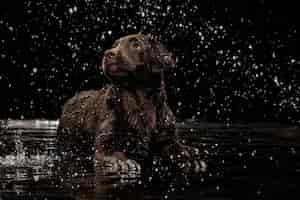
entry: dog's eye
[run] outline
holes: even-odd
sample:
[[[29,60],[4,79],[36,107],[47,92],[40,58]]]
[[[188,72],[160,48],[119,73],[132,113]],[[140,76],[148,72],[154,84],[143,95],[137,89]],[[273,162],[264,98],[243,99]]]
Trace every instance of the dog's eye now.
[[[140,49],[141,47],[140,41],[139,43],[137,40],[135,40],[131,42],[131,46],[135,49]]]

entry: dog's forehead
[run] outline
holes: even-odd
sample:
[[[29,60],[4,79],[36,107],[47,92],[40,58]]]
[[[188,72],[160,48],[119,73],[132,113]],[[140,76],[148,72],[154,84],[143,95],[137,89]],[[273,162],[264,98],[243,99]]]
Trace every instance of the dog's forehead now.
[[[120,38],[116,41],[120,42],[133,39],[144,40],[145,36],[146,35],[140,34],[130,34],[132,35],[128,35]]]

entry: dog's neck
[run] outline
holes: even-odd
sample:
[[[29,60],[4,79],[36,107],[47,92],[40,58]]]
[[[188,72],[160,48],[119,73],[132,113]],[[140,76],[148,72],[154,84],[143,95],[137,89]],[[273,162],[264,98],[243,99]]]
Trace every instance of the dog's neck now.
[[[165,88],[164,75],[163,70],[161,73],[154,75],[149,76],[144,76],[141,74],[138,75],[136,74],[132,77],[124,79],[112,80],[113,85],[115,88],[119,88],[122,90],[126,90],[131,92],[132,93],[143,93],[145,96],[150,97],[157,96],[163,93],[165,96]],[[135,78],[139,76],[139,75],[144,77],[139,79]]]
[[[134,95],[135,96],[141,98],[152,99],[156,101],[159,100],[164,100],[166,95],[165,88],[164,84],[160,85],[160,87],[151,87],[141,86],[135,87],[133,88],[121,85],[115,84],[113,84],[113,87],[117,96],[122,94],[122,91],[127,91]]]
[[[114,93],[115,99],[119,99],[122,95],[123,92],[126,91],[132,94],[135,98],[136,102],[139,102],[139,104],[144,104],[142,103],[148,102],[152,104],[154,106],[158,106],[163,102],[167,100],[165,88],[165,84],[163,80],[164,79],[161,79],[159,84],[152,85],[148,85],[138,84],[134,86],[130,85],[114,83],[113,86]]]

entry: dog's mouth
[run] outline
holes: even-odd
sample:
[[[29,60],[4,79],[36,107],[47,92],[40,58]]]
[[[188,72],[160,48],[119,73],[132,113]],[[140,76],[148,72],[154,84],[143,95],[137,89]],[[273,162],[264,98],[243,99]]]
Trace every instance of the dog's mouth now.
[[[104,66],[106,70],[107,71],[113,73],[120,71],[120,67],[118,63],[105,63]]]
[[[123,69],[122,64],[118,63],[105,63],[104,61],[103,65],[103,69],[104,71],[107,75],[116,76],[123,76],[127,74],[127,71]]]
[[[113,76],[124,76],[128,75],[128,73],[133,70],[131,70],[129,65],[125,63],[120,61],[121,60],[115,61],[110,61],[106,59],[103,59],[103,63],[102,64],[104,72],[108,75]]]
[[[136,64],[130,64],[130,62],[126,62],[126,60],[121,58],[111,59],[111,60],[104,57],[103,60],[103,66],[105,71],[113,73],[124,72],[132,72],[136,70],[137,66]]]

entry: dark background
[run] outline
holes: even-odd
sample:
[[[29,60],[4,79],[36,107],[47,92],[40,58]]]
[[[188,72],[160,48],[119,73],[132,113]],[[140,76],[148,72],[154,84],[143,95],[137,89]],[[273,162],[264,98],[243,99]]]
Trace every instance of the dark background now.
[[[299,111],[300,107],[300,55],[299,12],[295,2],[283,1],[276,2],[269,0],[245,0],[241,1],[197,0],[160,0],[156,1],[142,0],[107,0],[103,1],[93,0],[80,1],[68,0],[48,0],[24,1],[11,0],[0,2],[0,118],[59,118],[63,103],[77,91],[94,88],[100,88],[108,82],[99,68],[103,51],[111,46],[114,40],[127,34],[139,32],[152,32],[161,34],[165,44],[176,56],[178,60],[177,68],[167,75],[169,101],[178,118],[194,118],[203,120],[228,122],[241,121],[272,121],[300,125]]]

